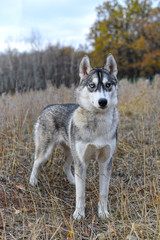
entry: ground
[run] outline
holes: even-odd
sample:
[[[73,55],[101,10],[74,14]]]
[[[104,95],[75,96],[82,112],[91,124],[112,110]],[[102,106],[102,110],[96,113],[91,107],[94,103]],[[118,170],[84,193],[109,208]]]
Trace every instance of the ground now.
[[[67,89],[62,86],[59,90],[50,86],[47,90],[43,91],[26,93],[22,95],[17,94],[13,95],[4,95],[0,97],[0,239],[41,239],[48,240],[52,239],[79,240],[85,239],[98,240],[121,240],[125,239],[134,240],[138,239],[147,240],[160,240],[160,234],[160,130],[160,80],[157,76],[152,86],[143,80],[131,85],[125,80],[120,81],[119,100],[118,108],[120,113],[120,120],[117,152],[114,159],[112,176],[110,185],[108,206],[109,206],[110,218],[102,221],[98,217],[97,211],[98,197],[98,168],[97,163],[91,162],[88,169],[88,179],[86,190],[86,219],[79,222],[73,220],[72,215],[74,211],[75,201],[75,187],[69,184],[63,171],[63,155],[59,149],[55,149],[53,162],[53,155],[41,171],[39,185],[34,188],[29,185],[29,178],[34,158],[33,127],[39,112],[47,105],[53,103],[62,103],[75,102],[73,94],[73,89]]]

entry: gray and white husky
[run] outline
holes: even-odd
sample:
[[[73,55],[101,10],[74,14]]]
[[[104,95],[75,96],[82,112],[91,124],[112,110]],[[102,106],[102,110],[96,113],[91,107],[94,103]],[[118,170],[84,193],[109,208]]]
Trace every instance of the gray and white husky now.
[[[110,178],[111,174],[113,156],[115,152],[117,140],[117,131],[119,119],[119,115],[116,106],[118,102],[117,65],[112,54],[108,54],[104,68],[92,68],[90,64],[90,60],[88,56],[83,56],[79,69],[80,83],[76,90],[76,94],[77,104],[57,104],[47,106],[41,113],[35,126],[35,159],[30,179],[30,184],[34,186],[37,184],[38,170],[41,164],[46,162],[51,154],[55,146],[59,145],[64,149],[65,157],[64,170],[70,183],[75,184],[76,192],[76,207],[73,215],[74,219],[81,219],[81,217],[85,217],[85,192],[86,170],[91,159],[97,161],[99,165],[99,188],[100,186],[98,209],[98,216],[103,219],[109,216],[107,205]],[[74,176],[71,171],[71,170],[72,158],[74,161]]]

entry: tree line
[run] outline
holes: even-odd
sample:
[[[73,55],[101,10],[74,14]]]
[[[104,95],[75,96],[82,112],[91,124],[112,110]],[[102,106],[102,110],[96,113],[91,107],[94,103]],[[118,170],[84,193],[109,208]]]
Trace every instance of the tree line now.
[[[54,46],[50,45],[44,50],[33,50],[29,52],[25,52],[21,53],[16,50],[9,50],[6,52],[0,54],[0,95],[4,92],[9,93],[7,92],[15,93],[15,91],[22,93],[31,89],[35,90],[44,89],[47,87],[47,81],[58,87],[63,83],[66,87],[70,87],[73,83],[75,84],[79,79],[78,73],[79,65],[80,60],[85,53],[82,51],[75,50],[71,47],[62,47],[58,45]]]
[[[90,55],[93,66],[103,66],[107,54],[111,52],[114,56],[117,62],[119,71],[119,78],[127,77],[132,79],[140,77],[147,77],[160,72],[160,4],[153,7],[151,0],[124,0],[122,5],[118,0],[113,0],[111,1],[107,1],[97,7],[97,18],[90,30],[88,37],[89,42],[92,47],[90,51],[76,50],[70,46],[66,47],[58,45],[50,45],[43,50],[39,49],[40,40],[40,36],[34,33],[32,35],[30,40],[33,48],[30,52],[18,52],[18,50],[10,50],[0,54],[0,95],[4,92],[9,92],[13,93],[16,91],[22,93],[31,89],[36,90],[45,89],[48,81],[59,88],[62,83],[67,87],[71,87],[71,84],[76,84],[79,80],[78,71],[81,58],[86,54]]]

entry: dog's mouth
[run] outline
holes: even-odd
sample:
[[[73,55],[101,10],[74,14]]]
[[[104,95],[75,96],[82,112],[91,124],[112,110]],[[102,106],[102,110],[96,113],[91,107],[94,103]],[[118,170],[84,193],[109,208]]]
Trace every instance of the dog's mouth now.
[[[106,106],[98,106],[100,107],[98,108],[103,110],[107,108],[107,104]]]

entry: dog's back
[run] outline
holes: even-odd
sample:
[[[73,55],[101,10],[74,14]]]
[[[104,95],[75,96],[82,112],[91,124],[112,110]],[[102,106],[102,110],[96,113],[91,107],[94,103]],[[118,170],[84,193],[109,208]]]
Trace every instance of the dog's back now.
[[[78,108],[78,104],[55,104],[47,106],[43,109],[38,118],[38,120],[35,126],[35,138],[38,134],[40,138],[42,134],[42,136],[44,144],[45,146],[45,141],[48,146],[50,143],[59,144],[63,142],[65,142],[68,146],[69,123],[74,111]],[[36,144],[36,139],[35,142]]]

